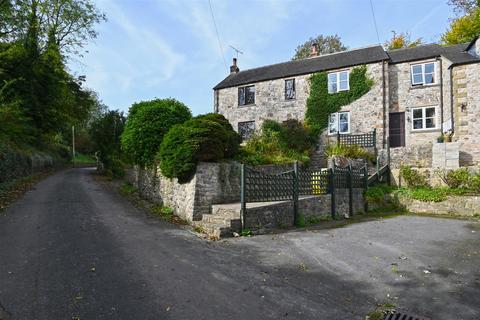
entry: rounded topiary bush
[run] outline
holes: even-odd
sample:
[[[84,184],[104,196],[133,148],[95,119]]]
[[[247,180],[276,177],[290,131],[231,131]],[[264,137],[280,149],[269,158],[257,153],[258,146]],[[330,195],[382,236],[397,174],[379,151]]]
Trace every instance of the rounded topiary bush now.
[[[238,152],[241,139],[226,119],[222,115],[214,114],[207,114],[192,119],[180,125],[174,126],[165,136],[158,152],[158,160],[160,160],[160,168],[163,175],[169,178],[177,178],[181,182],[189,181],[195,172],[196,164],[200,161],[216,161],[235,156]]]
[[[156,154],[164,136],[172,126],[183,123],[191,118],[191,113],[187,106],[180,102],[174,99],[157,99],[149,101],[141,102],[133,104],[130,110],[121,140],[122,150],[132,159],[134,163],[144,166],[149,166],[153,164]]]

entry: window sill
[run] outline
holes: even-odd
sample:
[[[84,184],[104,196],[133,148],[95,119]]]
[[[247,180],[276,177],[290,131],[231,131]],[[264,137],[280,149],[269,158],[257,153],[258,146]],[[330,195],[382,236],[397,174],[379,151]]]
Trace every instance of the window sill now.
[[[254,102],[253,104],[239,105],[238,104],[238,108],[251,107],[257,106],[256,105]]]
[[[414,134],[415,133],[423,133],[440,132],[441,130],[441,128],[431,128],[427,129],[412,129],[411,128],[410,133]]]
[[[337,133],[328,133],[327,136],[332,137],[337,136]],[[345,132],[347,133],[340,133],[340,135],[348,135],[352,134],[349,132]]]
[[[411,85],[410,88],[410,90],[422,89],[422,88],[426,89],[424,88],[438,87],[441,85],[439,84],[435,83],[433,84],[415,85]]]

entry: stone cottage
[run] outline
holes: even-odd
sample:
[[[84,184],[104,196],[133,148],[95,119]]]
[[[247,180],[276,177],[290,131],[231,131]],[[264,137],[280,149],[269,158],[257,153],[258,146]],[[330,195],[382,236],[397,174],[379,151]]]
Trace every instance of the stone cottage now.
[[[377,133],[377,149],[385,149],[389,140],[393,166],[404,163],[420,167],[432,167],[432,157],[438,137],[443,133],[450,133],[453,139],[460,165],[467,166],[480,164],[480,85],[480,40],[477,36],[471,43],[445,47],[433,44],[411,48],[386,51],[379,45],[319,56],[314,45],[310,58],[282,63],[240,71],[235,58],[228,76],[214,87],[214,110],[227,118],[235,129],[246,139],[256,130],[260,129],[265,118],[280,121],[291,119],[305,120],[306,102],[310,92],[310,76],[317,72],[328,72],[328,93],[333,94],[350,89],[349,74],[354,67],[366,65],[368,76],[375,81],[369,92],[350,104],[343,106],[339,112],[330,115],[328,130],[321,135],[328,138],[339,133],[343,135],[368,133],[375,129]]]

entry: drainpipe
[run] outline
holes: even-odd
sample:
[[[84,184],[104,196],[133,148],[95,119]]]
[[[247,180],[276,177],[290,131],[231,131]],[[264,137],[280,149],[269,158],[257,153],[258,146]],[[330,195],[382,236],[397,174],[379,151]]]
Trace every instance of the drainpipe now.
[[[387,112],[386,107],[386,88],[385,69],[385,61],[382,61],[382,96],[383,118],[383,125],[382,144],[383,148],[385,148],[386,136],[386,123],[387,119],[386,112]]]
[[[444,114],[443,105],[444,107],[443,90],[443,62],[441,57],[437,58],[437,60],[439,62],[439,66],[440,72],[439,71],[440,77],[440,103],[441,121],[441,132],[443,133]]]
[[[450,103],[451,121],[451,131],[453,135],[455,130],[454,127],[454,123],[455,125],[454,118],[454,101],[453,90],[454,86],[453,85],[453,65],[449,67],[450,86]]]

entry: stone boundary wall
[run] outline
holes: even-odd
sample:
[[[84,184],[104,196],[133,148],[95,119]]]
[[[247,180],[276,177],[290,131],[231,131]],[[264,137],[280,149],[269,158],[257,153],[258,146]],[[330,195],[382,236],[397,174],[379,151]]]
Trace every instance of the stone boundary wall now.
[[[292,227],[294,223],[293,205],[291,201],[284,201],[273,204],[264,206],[247,207],[247,212],[245,216],[245,228],[256,232],[261,233],[267,229],[283,228]],[[331,217],[331,194],[305,197],[299,199],[298,208],[299,213],[304,215],[306,222],[310,218],[324,218]],[[349,206],[348,189],[336,189],[336,213],[337,217],[342,218],[349,213]],[[363,189],[353,189],[353,211],[354,215],[364,212],[364,204]]]
[[[235,162],[215,163],[202,163],[198,163],[196,173],[192,179],[186,183],[178,183],[178,179],[170,179],[163,176],[158,168],[149,170],[142,169],[137,166],[130,169],[126,170],[126,179],[136,187],[142,197],[160,203],[173,209],[175,214],[184,219],[190,222],[194,220],[200,220],[203,214],[209,214],[211,209],[211,204],[216,204],[236,202],[240,202],[240,164]]]
[[[20,150],[15,150],[11,148],[3,146],[0,146],[0,184],[41,172],[47,170],[53,169],[60,165],[60,161],[49,154],[37,151],[33,152],[27,152]]]
[[[480,196],[448,196],[446,200],[439,202],[428,202],[412,199],[409,197],[402,195],[394,194],[390,194],[385,196],[383,203],[390,203],[394,204],[400,208],[412,213],[425,214],[433,214],[435,215],[472,217],[480,214]],[[369,209],[377,209],[381,208],[382,204],[369,203]]]

